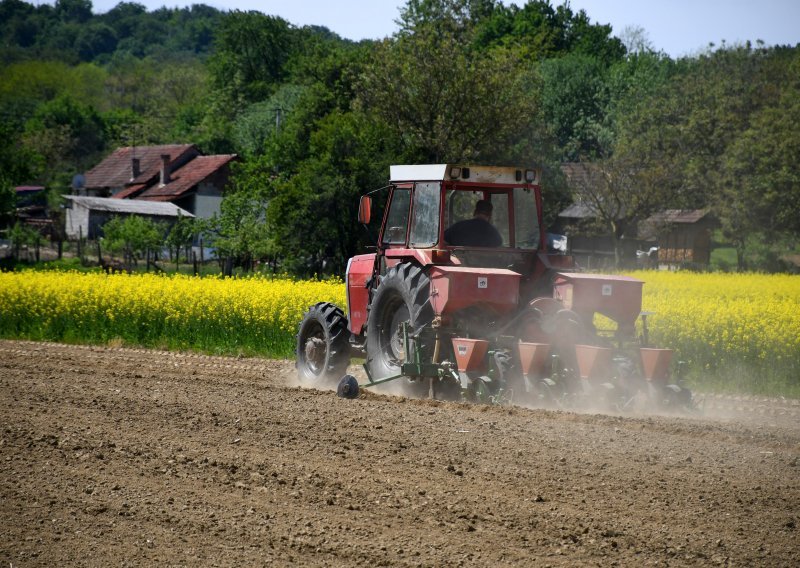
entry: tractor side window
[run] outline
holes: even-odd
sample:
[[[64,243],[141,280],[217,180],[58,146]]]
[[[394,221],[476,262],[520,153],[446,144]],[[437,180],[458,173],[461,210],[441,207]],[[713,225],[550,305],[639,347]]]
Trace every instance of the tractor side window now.
[[[538,249],[540,234],[539,220],[535,196],[534,192],[523,188],[514,188],[514,197],[515,238],[516,248],[529,249]]]
[[[393,193],[389,211],[386,219],[386,223],[383,236],[383,244],[405,244],[407,233],[410,199],[411,193],[410,189],[404,189],[396,188]]]
[[[415,187],[414,202],[414,212],[411,225],[410,245],[419,248],[432,247],[438,242],[439,224],[440,185],[437,181],[427,183],[417,183]]]

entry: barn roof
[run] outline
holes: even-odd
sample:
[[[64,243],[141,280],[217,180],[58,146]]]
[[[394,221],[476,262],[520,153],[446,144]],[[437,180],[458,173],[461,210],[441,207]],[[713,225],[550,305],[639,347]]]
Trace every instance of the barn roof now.
[[[183,209],[171,203],[164,203],[148,201],[78,196],[64,196],[75,203],[92,210],[106,211],[110,212],[169,217],[175,217],[179,216],[190,217],[194,217],[194,215]]]
[[[645,239],[653,239],[664,233],[675,229],[679,226],[685,227],[709,218],[713,221],[709,209],[687,210],[676,210],[674,209],[657,212],[646,219],[639,224],[639,237]]]
[[[161,155],[169,155],[171,164],[188,154],[198,155],[199,151],[194,145],[188,144],[164,145],[127,147],[118,148],[97,165],[85,173],[85,188],[101,188],[120,187],[130,183],[145,183],[159,175],[161,167]],[[140,174],[132,179],[132,158],[138,158]]]
[[[165,201],[177,198],[202,182],[225,166],[237,157],[236,153],[222,155],[198,156],[170,174],[170,182],[164,185],[156,185],[149,188],[139,195],[136,199],[159,201]]]
[[[648,218],[645,222],[662,224],[669,223],[679,223],[690,224],[698,222],[709,214],[708,209],[700,209],[696,210],[665,210],[654,214]]]
[[[558,217],[573,219],[578,219],[593,218],[597,216],[597,210],[592,206],[583,202],[578,202],[571,205],[559,213]]]

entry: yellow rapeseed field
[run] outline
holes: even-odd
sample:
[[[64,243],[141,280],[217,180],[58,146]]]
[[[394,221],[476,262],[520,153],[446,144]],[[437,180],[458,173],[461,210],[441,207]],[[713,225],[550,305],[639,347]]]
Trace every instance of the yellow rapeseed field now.
[[[215,353],[249,353],[275,357],[292,357],[298,322],[309,305],[326,300],[345,307],[345,291],[342,281],[299,281],[284,277],[229,278],[63,272],[26,272],[0,273],[0,336],[60,341],[115,343],[184,349],[195,349]],[[675,349],[677,358],[688,362],[693,385],[754,391],[800,393],[800,277],[783,275],[725,274],[643,271],[628,274],[645,281],[643,309],[654,312],[649,325],[652,344]]]
[[[126,343],[173,348],[191,348],[220,353],[245,352],[284,357],[292,355],[297,325],[308,306],[318,301],[329,301],[345,306],[345,290],[341,281],[298,281],[288,278],[229,278],[91,273],[26,271],[0,274],[0,333],[6,336],[63,341],[122,341]]]
[[[640,271],[628,274],[644,281],[643,310],[656,312],[649,320],[652,341],[659,346],[675,349],[679,357],[687,362],[696,381],[709,383],[715,387],[746,387],[750,391],[776,392],[788,387],[795,392],[800,391],[800,276],[777,275]]]

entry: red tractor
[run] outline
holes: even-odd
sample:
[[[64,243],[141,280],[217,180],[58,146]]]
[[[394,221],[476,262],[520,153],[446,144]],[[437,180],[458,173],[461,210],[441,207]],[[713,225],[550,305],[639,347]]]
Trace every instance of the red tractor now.
[[[542,219],[541,172],[535,169],[442,164],[391,166],[391,181],[376,251],[351,258],[346,271],[347,313],[334,304],[318,303],[309,309],[299,327],[296,364],[301,381],[321,386],[338,384],[339,396],[354,398],[360,389],[400,380],[411,388],[411,395],[447,399],[569,406],[600,400],[616,409],[642,397],[666,404],[690,404],[691,394],[668,379],[672,351],[647,348],[646,313],[639,338],[634,325],[641,312],[643,282],[629,277],[577,273],[572,257],[549,252]],[[364,358],[367,380],[360,385],[352,375],[344,375],[352,355]],[[368,224],[373,213],[370,194],[361,197],[358,221]],[[606,331],[595,328],[596,313],[615,323]]]

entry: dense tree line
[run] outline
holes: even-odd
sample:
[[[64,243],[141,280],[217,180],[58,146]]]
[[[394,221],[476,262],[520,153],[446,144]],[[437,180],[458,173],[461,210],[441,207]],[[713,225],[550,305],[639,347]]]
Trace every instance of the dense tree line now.
[[[651,49],[642,30],[626,30],[617,37],[610,26],[593,23],[587,13],[542,0],[507,6],[495,0],[408,0],[399,12],[399,32],[385,40],[350,42],[322,27],[298,27],[278,17],[252,12],[222,12],[204,5],[148,12],[140,4],[123,2],[105,14],[93,15],[90,0],[59,0],[52,6],[4,0],[0,2],[0,213],[7,212],[12,184],[38,182],[63,192],[73,174],[85,170],[119,145],[180,142],[197,144],[204,152],[236,152],[243,157],[221,215],[206,231],[228,255],[279,258],[283,268],[300,273],[343,270],[344,262],[371,238],[354,220],[359,194],[385,184],[390,163],[461,161],[541,165],[544,169],[548,220],[574,198],[597,205],[598,230],[622,238],[641,219],[662,208],[710,208],[717,216],[726,237],[737,247],[743,268],[757,251],[766,257],[796,247],[800,226],[800,52],[797,47],[721,46],[676,61]],[[564,161],[588,163],[601,183],[569,189],[559,167]]]

